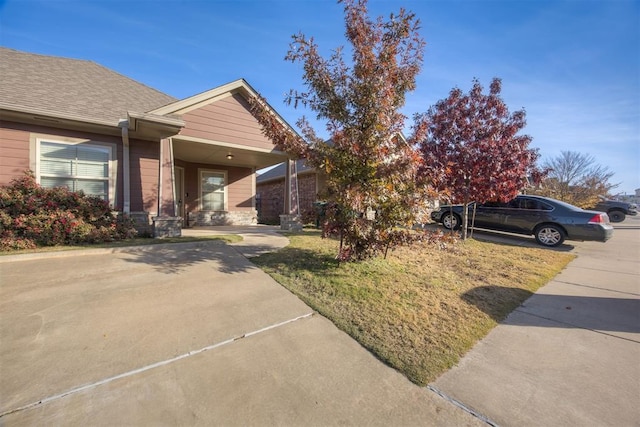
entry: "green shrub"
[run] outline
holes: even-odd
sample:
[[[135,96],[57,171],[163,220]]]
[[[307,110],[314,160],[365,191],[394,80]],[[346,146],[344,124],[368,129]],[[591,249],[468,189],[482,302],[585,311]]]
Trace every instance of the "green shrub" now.
[[[0,250],[10,250],[29,249],[41,246],[48,246],[107,242],[135,237],[136,233],[132,219],[127,218],[117,218],[107,202],[97,197],[85,195],[81,192],[73,192],[64,187],[44,188],[37,184],[34,174],[28,170],[23,177],[14,179],[9,186],[0,187]]]

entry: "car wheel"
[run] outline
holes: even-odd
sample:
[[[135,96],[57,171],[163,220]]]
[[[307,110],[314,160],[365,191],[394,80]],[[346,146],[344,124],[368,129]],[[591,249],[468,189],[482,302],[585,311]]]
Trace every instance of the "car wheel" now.
[[[608,213],[609,218],[611,222],[618,223],[624,221],[626,216],[624,212],[615,210],[617,211],[612,211]]]
[[[445,229],[452,229],[456,230],[460,228],[460,225],[461,221],[457,214],[446,213],[442,218],[442,223]]]
[[[544,246],[551,247],[558,246],[563,243],[565,239],[565,235],[563,230],[559,227],[551,224],[547,224],[538,227],[535,231],[535,238],[538,243]]]

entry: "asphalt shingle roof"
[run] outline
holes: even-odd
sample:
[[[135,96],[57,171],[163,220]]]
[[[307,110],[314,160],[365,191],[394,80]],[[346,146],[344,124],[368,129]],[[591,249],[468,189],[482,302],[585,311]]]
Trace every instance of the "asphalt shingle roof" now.
[[[0,47],[0,102],[5,108],[9,107],[36,109],[56,115],[73,116],[89,121],[111,122],[117,124],[119,120],[127,117],[127,111],[145,113],[176,101],[177,99],[145,85],[91,61],[65,58],[28,53]]]

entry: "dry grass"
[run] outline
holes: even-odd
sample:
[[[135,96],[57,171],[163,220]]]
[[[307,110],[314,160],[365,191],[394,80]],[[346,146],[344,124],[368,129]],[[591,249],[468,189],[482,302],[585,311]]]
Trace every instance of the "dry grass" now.
[[[337,264],[334,260],[338,242],[330,239],[321,239],[318,233],[306,232],[301,235],[291,235],[291,245],[278,252],[261,256],[253,261],[318,312],[328,318],[386,363],[402,372],[415,383],[424,385],[455,364],[464,353],[526,299],[564,268],[574,255],[541,248],[529,248],[469,240],[442,249],[434,245],[423,244],[390,252],[386,260],[379,258],[360,263]]]

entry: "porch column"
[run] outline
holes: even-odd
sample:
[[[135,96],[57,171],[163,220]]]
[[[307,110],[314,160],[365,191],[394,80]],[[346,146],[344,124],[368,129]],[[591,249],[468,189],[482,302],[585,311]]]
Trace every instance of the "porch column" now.
[[[286,163],[285,182],[285,214],[280,216],[280,224],[282,230],[298,231],[302,231],[302,225],[299,214],[298,191],[296,160],[288,159]]]
[[[165,138],[160,141],[160,148],[158,194],[158,216],[175,216],[175,206],[174,183],[173,166],[171,144],[171,138]]]
[[[290,164],[291,160],[287,159],[285,167],[285,174],[284,197],[284,214],[288,216],[291,212],[291,194],[290,190],[291,186],[291,171]]]
[[[170,138],[160,139],[159,168],[158,193],[158,213],[157,217],[153,218],[154,226],[154,237],[176,237],[181,235],[182,222],[182,218],[176,217],[176,213],[174,175],[174,170],[172,146],[172,142]]]
[[[286,163],[285,184],[285,214],[290,215],[299,215],[298,190],[296,160],[288,159]]]

